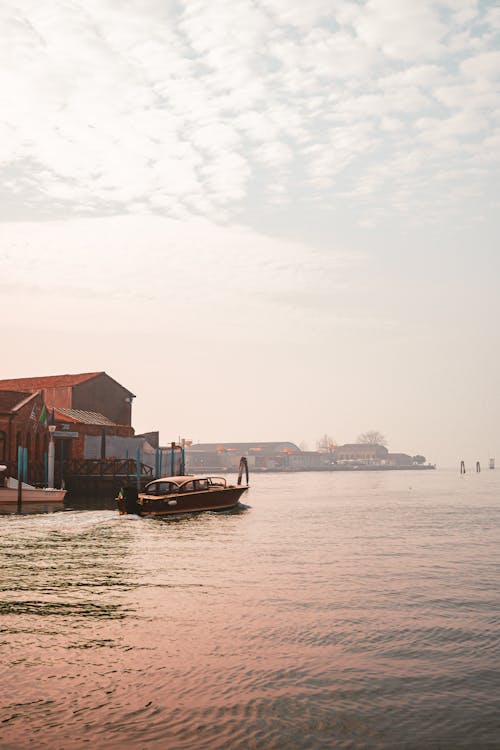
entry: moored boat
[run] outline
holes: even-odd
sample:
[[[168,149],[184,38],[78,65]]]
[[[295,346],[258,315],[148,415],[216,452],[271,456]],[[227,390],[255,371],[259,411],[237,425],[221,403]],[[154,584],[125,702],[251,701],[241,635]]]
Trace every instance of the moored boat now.
[[[246,459],[241,459],[237,485],[228,485],[225,477],[206,475],[196,475],[176,476],[159,478],[146,485],[144,492],[139,492],[134,488],[125,488],[121,490],[117,498],[118,507],[120,514],[135,514],[141,516],[156,516],[161,517],[185,513],[208,511],[228,510],[237,506],[242,495],[248,488],[248,468]],[[246,484],[241,483],[243,470],[246,475]]]
[[[41,503],[43,504],[62,503],[66,494],[66,489],[44,488],[38,488],[23,482],[21,483],[21,493],[22,503]],[[9,476],[2,481],[1,475],[6,468],[3,464],[0,468],[0,505],[18,504],[18,480]]]

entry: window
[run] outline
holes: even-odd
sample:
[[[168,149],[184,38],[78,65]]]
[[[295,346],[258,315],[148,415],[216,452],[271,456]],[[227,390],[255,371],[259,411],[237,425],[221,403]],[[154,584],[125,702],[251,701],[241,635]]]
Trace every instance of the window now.
[[[172,483],[168,482],[156,482],[147,486],[146,489],[147,494],[152,495],[162,495],[169,494],[174,492],[178,489],[176,485]]]
[[[225,480],[222,478],[211,478],[207,480],[209,484],[210,487],[214,488],[218,488],[225,487]]]

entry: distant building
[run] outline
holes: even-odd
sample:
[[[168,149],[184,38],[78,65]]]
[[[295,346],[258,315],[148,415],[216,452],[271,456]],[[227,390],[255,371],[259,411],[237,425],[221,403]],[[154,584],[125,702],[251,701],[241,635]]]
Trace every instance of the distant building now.
[[[334,454],[335,463],[357,463],[364,464],[387,463],[388,451],[384,446],[376,444],[361,443],[355,444],[347,444],[336,447]]]
[[[391,466],[410,466],[417,463],[412,457],[407,454],[401,453],[388,453],[387,458],[387,464]]]
[[[272,469],[286,469],[293,457],[302,453],[296,444],[289,442],[257,442],[253,443],[204,443],[194,444],[186,449],[186,460],[189,471],[202,470],[237,470],[239,461],[242,456],[247,457],[250,468],[261,470]]]
[[[300,451],[302,452],[292,454],[288,457],[287,470],[293,471],[314,470],[320,470],[326,467],[331,467],[333,463],[333,457],[329,452],[309,451]]]

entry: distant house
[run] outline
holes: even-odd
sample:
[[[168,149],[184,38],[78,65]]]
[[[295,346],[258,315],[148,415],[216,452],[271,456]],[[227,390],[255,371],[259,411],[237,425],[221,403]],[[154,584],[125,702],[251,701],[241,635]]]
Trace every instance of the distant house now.
[[[384,446],[376,444],[361,443],[355,444],[347,444],[339,446],[335,449],[334,456],[336,463],[361,463],[366,464],[387,463],[388,451]]]

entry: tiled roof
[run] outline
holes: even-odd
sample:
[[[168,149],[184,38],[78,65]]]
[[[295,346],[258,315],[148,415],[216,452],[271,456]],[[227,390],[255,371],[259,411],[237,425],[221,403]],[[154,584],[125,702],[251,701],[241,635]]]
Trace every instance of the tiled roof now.
[[[105,373],[101,372],[88,373],[72,374],[49,376],[22,378],[6,380],[0,380],[0,390],[26,391],[30,392],[46,388],[65,387],[77,385]]]
[[[66,421],[90,425],[114,426],[116,424],[100,413],[76,409],[62,408],[57,407],[54,409],[56,418],[58,418],[62,421]]]
[[[3,388],[0,392],[0,412],[9,412],[18,404],[25,398],[31,394],[28,392],[22,392],[10,390],[3,390]]]

